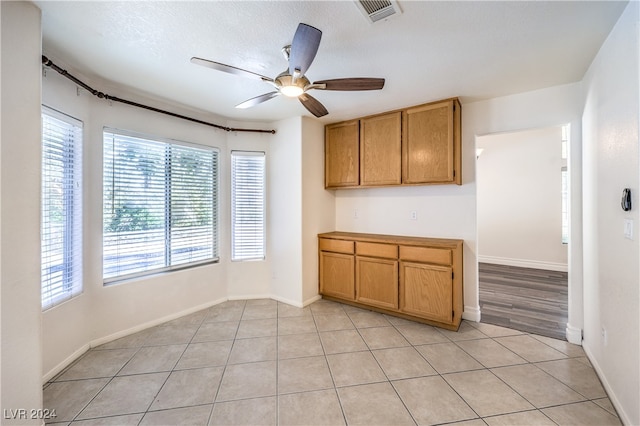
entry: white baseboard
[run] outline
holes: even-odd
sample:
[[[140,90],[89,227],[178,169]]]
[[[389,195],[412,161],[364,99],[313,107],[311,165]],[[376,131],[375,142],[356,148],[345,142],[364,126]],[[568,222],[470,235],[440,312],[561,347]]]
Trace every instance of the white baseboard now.
[[[463,319],[475,322],[480,322],[481,316],[481,312],[479,306],[472,307],[470,306],[465,306],[464,309],[462,316]]]
[[[601,368],[595,359],[588,345],[583,345],[584,352],[589,360],[602,384],[605,391],[611,402],[616,410],[619,417],[623,425],[633,425],[629,416],[625,411],[613,390],[607,380]]]
[[[228,300],[272,299],[297,307],[302,308],[320,299],[321,295],[317,295],[301,303],[291,300],[272,295],[234,295],[228,297],[222,298],[209,302],[138,325],[100,338],[95,339],[83,345],[75,351],[64,360],[49,371],[43,375],[43,384],[47,383],[51,379],[61,372],[86,352],[90,349],[144,330],[169,321],[185,316],[221,303]]]
[[[266,299],[272,299],[273,297],[269,294],[253,294],[251,295],[232,295],[228,296],[227,300],[247,300]]]
[[[304,307],[302,302],[296,301],[288,299],[274,295],[271,295],[266,298],[268,298],[293,306],[300,308]]]
[[[305,307],[321,299],[323,297],[319,294],[318,294],[313,297],[303,302],[303,307]]]
[[[91,345],[88,343],[81,347],[52,369],[43,376],[43,384],[47,383],[50,380],[65,369],[68,366],[90,349]]]
[[[302,302],[303,303],[289,299],[283,298],[275,295],[271,295],[269,298],[273,299],[286,304],[300,308],[301,308],[305,307],[318,300],[321,299],[321,295],[318,294],[309,299]]]
[[[58,374],[87,351],[87,350],[118,339],[155,326],[210,307],[228,300],[227,298],[222,298],[216,300],[156,319],[112,334],[99,338],[93,340],[88,343],[83,345],[64,360],[49,371],[43,375],[43,384],[47,382]]]
[[[571,324],[567,323],[566,332],[566,337],[569,343],[575,344],[578,345],[582,345],[582,329],[574,327]]]
[[[506,258],[491,256],[484,256],[478,255],[477,259],[479,263],[486,263],[510,266],[530,268],[548,270],[564,272],[568,272],[568,264],[532,260],[524,259]]]

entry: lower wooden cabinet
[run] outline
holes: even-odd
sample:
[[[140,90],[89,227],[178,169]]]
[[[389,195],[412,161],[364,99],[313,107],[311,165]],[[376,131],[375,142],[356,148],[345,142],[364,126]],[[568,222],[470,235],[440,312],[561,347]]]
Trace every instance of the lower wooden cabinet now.
[[[336,232],[319,234],[320,283],[320,293],[326,298],[390,314],[431,324],[456,331],[461,321],[463,308],[462,259],[462,240],[442,239]]]
[[[354,256],[345,254],[326,252],[321,252],[320,257],[320,290],[321,294],[342,298],[346,300],[355,300],[354,270]]]
[[[420,263],[406,262],[400,262],[400,311],[405,313],[448,323],[452,321],[454,316],[453,305],[453,284],[451,267],[446,267]]]
[[[398,283],[398,260],[393,260],[356,256],[356,300],[361,303],[383,308],[398,309],[399,302]]]

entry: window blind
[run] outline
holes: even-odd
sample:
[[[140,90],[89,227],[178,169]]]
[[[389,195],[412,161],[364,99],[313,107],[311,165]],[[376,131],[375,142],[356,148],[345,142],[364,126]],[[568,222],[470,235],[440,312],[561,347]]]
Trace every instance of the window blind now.
[[[260,152],[231,151],[232,171],[232,260],[252,260],[265,259],[265,216],[264,212],[265,198],[265,154]]]
[[[118,130],[104,129],[103,220],[103,276],[105,283],[130,277],[191,266],[218,260],[218,149],[150,138]]]
[[[562,163],[561,172],[561,203],[562,225],[562,233],[561,240],[562,244],[569,244],[569,198],[568,200],[569,192],[569,180],[567,163],[568,161],[568,150],[570,126],[569,124],[562,126],[561,147],[561,159]]]
[[[78,295],[82,290],[82,122],[46,107],[42,109],[42,178],[41,201],[41,298],[43,311]]]

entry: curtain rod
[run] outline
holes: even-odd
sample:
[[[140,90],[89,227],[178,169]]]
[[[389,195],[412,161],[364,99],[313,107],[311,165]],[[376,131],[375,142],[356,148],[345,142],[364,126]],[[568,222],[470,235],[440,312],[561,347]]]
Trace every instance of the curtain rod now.
[[[52,69],[99,98],[122,103],[144,109],[163,114],[201,124],[209,126],[229,132],[242,132],[265,133],[275,134],[276,130],[233,128],[219,125],[168,111],[131,101],[123,99],[100,92],[94,89],[55,64],[50,59],[43,55],[42,56],[42,65],[52,68]]]

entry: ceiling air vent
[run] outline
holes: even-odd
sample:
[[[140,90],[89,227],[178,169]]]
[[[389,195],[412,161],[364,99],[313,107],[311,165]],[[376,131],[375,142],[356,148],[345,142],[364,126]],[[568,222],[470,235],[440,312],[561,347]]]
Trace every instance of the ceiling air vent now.
[[[401,12],[400,8],[395,0],[356,0],[355,2],[359,9],[370,22],[375,22],[389,17],[396,14],[400,14]]]

